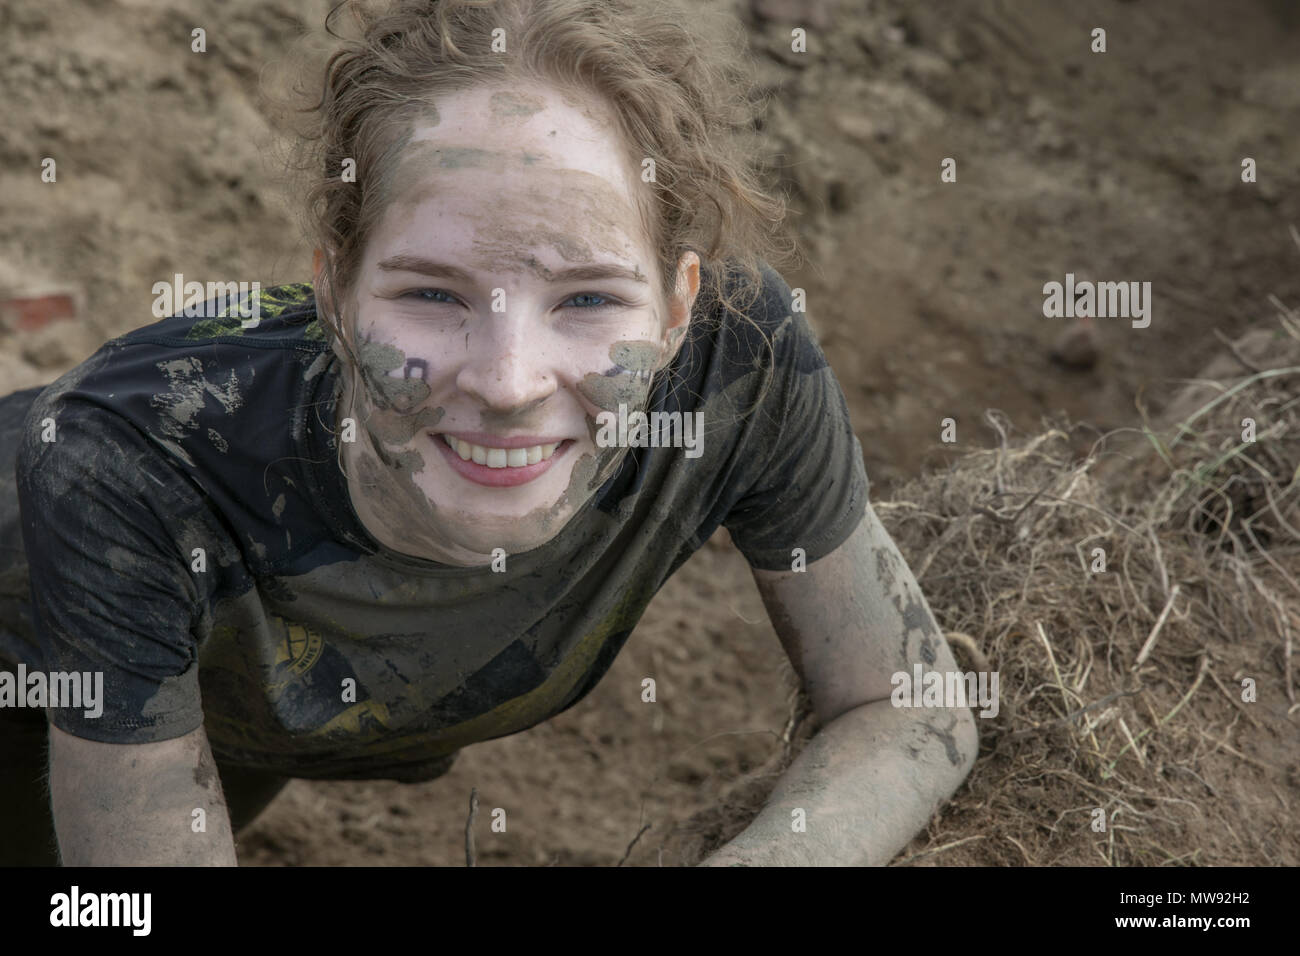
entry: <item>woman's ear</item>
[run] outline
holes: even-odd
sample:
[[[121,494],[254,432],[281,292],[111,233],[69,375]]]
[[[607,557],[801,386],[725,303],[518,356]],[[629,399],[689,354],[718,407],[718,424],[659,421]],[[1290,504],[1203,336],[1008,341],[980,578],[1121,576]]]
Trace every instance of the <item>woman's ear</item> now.
[[[665,355],[663,366],[670,364],[679,350],[689,326],[693,305],[698,294],[700,283],[698,254],[689,250],[681,256],[678,265],[675,289],[668,302],[668,320],[663,331]]]

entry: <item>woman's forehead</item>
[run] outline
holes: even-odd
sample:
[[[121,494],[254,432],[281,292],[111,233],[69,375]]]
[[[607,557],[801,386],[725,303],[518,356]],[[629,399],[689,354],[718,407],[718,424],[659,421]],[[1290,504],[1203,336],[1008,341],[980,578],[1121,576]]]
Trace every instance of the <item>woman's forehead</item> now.
[[[380,248],[395,242],[416,241],[426,245],[455,247],[461,250],[540,243],[555,250],[567,262],[590,262],[603,253],[644,259],[650,252],[637,212],[625,189],[585,170],[529,162],[507,153],[488,151],[472,154],[458,148],[448,151],[432,150],[405,167],[384,219],[373,237]]]
[[[496,171],[532,166],[572,169],[594,175],[628,191],[636,181],[629,159],[610,116],[596,101],[542,85],[533,89],[485,86],[439,96],[436,113],[416,119],[402,159],[435,159],[439,169],[482,169]]]
[[[400,156],[391,184],[387,214],[376,233],[374,254],[380,258],[395,245],[450,246],[465,254],[472,248],[483,262],[516,259],[527,262],[551,258],[537,248],[546,246],[563,262],[589,262],[610,253],[642,270],[653,269],[634,191],[640,187],[610,129],[600,129],[579,102],[567,101],[558,93],[487,89],[450,95],[439,102],[438,115],[432,122],[417,123]]]

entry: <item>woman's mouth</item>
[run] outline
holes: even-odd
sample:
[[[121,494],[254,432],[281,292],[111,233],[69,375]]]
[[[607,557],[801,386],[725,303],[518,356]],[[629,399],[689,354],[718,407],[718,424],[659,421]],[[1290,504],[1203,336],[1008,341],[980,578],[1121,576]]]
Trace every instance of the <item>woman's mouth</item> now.
[[[496,487],[507,487],[526,483],[535,479],[548,470],[555,461],[563,456],[574,440],[568,439],[524,445],[519,443],[530,439],[500,439],[501,444],[483,444],[445,433],[434,436],[452,468],[463,477],[478,484]]]

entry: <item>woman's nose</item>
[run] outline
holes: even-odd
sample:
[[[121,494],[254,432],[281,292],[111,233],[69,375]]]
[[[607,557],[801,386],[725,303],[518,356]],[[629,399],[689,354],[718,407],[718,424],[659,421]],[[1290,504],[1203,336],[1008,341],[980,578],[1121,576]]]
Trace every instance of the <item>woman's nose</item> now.
[[[458,387],[488,408],[503,413],[523,411],[537,404],[555,391],[555,378],[547,362],[547,350],[540,347],[535,330],[530,330],[529,324],[519,318],[505,314],[498,314],[466,336],[465,345],[468,352],[457,379]]]

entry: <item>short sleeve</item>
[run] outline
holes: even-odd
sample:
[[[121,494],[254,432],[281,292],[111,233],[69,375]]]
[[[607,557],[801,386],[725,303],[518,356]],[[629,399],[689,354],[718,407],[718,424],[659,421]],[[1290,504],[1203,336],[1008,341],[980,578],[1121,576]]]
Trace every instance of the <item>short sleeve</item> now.
[[[203,724],[193,626],[200,611],[200,596],[188,550],[183,553],[176,534],[199,495],[148,439],[112,411],[83,402],[66,402],[47,391],[28,414],[16,469],[23,538],[29,565],[34,631],[46,674],[82,674],[83,706],[69,706],[66,698],[46,702],[51,724],[74,736],[110,743],[143,743],[179,737]],[[100,688],[92,707],[83,698]]]
[[[753,394],[758,401],[736,450],[737,474],[744,489],[733,503],[723,523],[751,567],[762,570],[790,570],[795,548],[801,548],[808,563],[830,554],[849,537],[865,513],[869,487],[860,444],[853,432],[843,392],[802,312],[791,312],[791,290],[777,272],[766,267],[759,323],[774,341]]]

